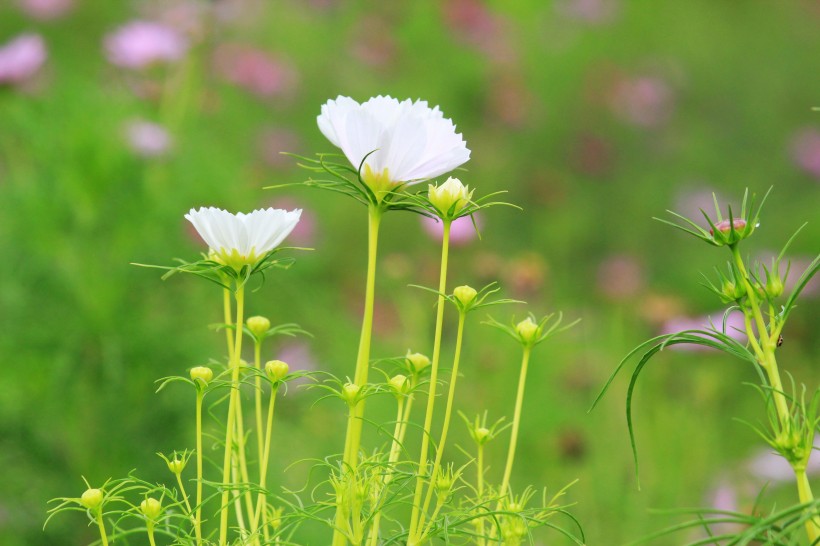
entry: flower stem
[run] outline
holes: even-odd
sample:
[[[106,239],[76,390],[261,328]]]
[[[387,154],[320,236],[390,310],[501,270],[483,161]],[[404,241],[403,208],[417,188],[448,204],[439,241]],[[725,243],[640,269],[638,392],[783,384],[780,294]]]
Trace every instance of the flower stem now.
[[[525,346],[523,352],[521,368],[515,406],[513,423],[512,424],[510,441],[505,469],[501,487],[499,493],[502,498],[507,494],[514,460],[520,423],[529,358],[532,350],[532,346]]]
[[[187,493],[186,492],[181,477],[181,473],[176,473],[177,482],[187,511],[190,517],[193,514]]]
[[[241,482],[245,484],[246,488],[244,495],[247,515],[250,521],[251,525],[250,529],[252,536],[256,536],[257,529],[253,519],[255,512],[253,505],[253,500],[251,491],[247,487],[250,483],[246,457],[245,446],[244,420],[242,406],[241,393],[237,397],[237,401],[235,414],[236,434],[236,442],[238,450],[237,454],[239,475]]]
[[[449,390],[446,405],[444,419],[439,441],[437,445],[436,456],[431,472],[431,476],[435,477],[441,465],[442,460],[452,414],[452,410],[458,373],[463,336],[464,324],[466,316],[466,312],[460,312],[459,317],[456,343],[453,366],[451,374]],[[434,485],[432,481],[428,486],[426,497],[421,512],[419,526],[423,528],[424,520],[433,495]],[[434,519],[431,519],[421,536],[424,537],[432,524]]]
[[[801,503],[809,503],[815,500],[807,477],[805,468],[794,468],[797,483],[799,499]],[[820,519],[816,515],[805,522],[806,529],[810,544],[816,544],[820,534]]]
[[[196,447],[197,483],[196,502],[195,529],[196,545],[200,546],[202,542],[201,524],[202,516],[203,475],[202,417],[203,392],[198,387],[196,398]]]
[[[224,454],[222,479],[223,489],[220,507],[220,523],[219,546],[227,546],[229,487],[232,483],[231,476],[233,446],[237,400],[239,396],[239,374],[242,337],[242,328],[244,321],[244,285],[238,285],[235,296],[237,306],[235,330],[235,340],[233,344],[229,343],[231,379],[231,388],[229,398],[229,405],[226,423],[225,456]],[[226,301],[226,318],[229,318],[230,301],[228,297]]]
[[[101,537],[101,542],[102,546],[108,546],[108,541],[102,515],[102,509],[98,507],[96,519],[99,529]]]
[[[267,515],[265,493],[268,466],[269,460],[275,402],[279,384],[277,383],[272,388],[268,408],[263,454],[260,460],[260,490],[257,502],[256,510],[252,524],[254,529],[257,525],[261,514],[265,542],[269,542],[269,531],[267,523]]]
[[[147,532],[150,546],[156,546],[156,544],[154,536],[154,525],[152,524],[148,524],[147,527]]]
[[[430,434],[435,403],[435,394],[437,383],[437,375],[440,356],[441,341],[443,325],[444,301],[444,295],[446,288],[450,230],[451,222],[443,219],[443,231],[439,286],[438,291],[437,312],[428,399],[423,430],[420,456],[408,536],[408,546],[415,546],[421,537],[417,536],[419,524],[422,492],[424,481],[427,474],[427,459],[429,446]]]
[[[477,458],[476,462],[477,466],[477,498],[479,503],[483,502],[484,482],[484,444],[479,442],[477,449]],[[478,546],[483,546],[486,544],[484,536],[484,518],[476,518],[477,535],[476,544]]]
[[[264,439],[263,434],[262,405],[262,392],[261,375],[264,371],[261,364],[261,343],[257,341],[254,346],[254,363],[257,373],[255,380],[255,411],[258,459],[261,463],[263,456],[263,443]]]
[[[371,205],[368,209],[368,248],[367,271],[364,309],[354,379],[354,383],[362,388],[367,382],[369,368],[370,350],[372,334],[376,271],[378,248],[378,237],[381,218],[383,212],[378,205]],[[361,441],[364,407],[365,402],[361,401],[350,409],[347,427],[343,457],[343,472],[355,470]],[[332,542],[333,546],[342,546],[348,542],[341,530],[344,526],[342,512],[337,508],[335,519],[335,525]]]
[[[391,447],[388,458],[388,463],[384,477],[378,482],[382,492],[392,479],[393,471],[393,466],[397,460],[400,452],[401,444],[399,438],[404,422],[404,412],[406,405],[406,396],[399,396],[397,414]],[[377,546],[379,534],[380,521],[382,513],[381,506],[379,506],[373,519],[369,533],[367,544],[370,546]]]

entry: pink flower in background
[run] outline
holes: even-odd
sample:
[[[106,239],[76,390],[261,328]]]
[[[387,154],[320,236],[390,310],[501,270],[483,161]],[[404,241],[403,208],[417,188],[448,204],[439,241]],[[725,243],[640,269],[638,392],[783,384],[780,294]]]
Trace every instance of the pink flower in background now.
[[[47,53],[44,42],[41,36],[34,34],[21,34],[0,47],[0,84],[21,84],[36,74],[47,60]]]
[[[226,80],[249,91],[261,97],[268,97],[286,94],[293,91],[296,86],[297,78],[295,70],[288,64],[275,58],[265,51],[244,45],[232,44],[220,45],[215,53],[214,61],[217,72]]]
[[[26,14],[33,18],[41,20],[48,20],[55,19],[65,14],[74,7],[74,0],[19,0],[19,6]]]
[[[449,0],[443,3],[443,17],[445,22],[455,33],[458,38],[480,50],[495,61],[511,61],[515,55],[514,51],[504,36],[503,21],[500,17],[490,11],[484,2],[480,0]]]
[[[655,128],[666,122],[670,117],[674,107],[674,97],[671,89],[667,82],[656,76],[645,75],[637,77],[623,78],[616,81],[610,97],[611,108],[616,115],[628,123],[645,128]]]
[[[352,35],[354,37],[351,46],[351,53],[359,60],[369,65],[379,67],[387,65],[394,57],[397,49],[393,30],[384,18],[373,16],[364,16],[357,24]]]
[[[702,214],[701,210],[705,212],[713,219],[715,215],[715,208],[714,204],[716,195],[717,202],[724,206],[727,202],[721,195],[710,188],[706,187],[688,188],[678,192],[670,209],[671,210],[702,225],[705,229],[709,229],[709,226]],[[728,208],[724,207],[723,211],[724,215],[728,213]],[[739,210],[733,203],[732,210]]]
[[[627,300],[637,295],[643,287],[643,269],[635,257],[627,255],[614,255],[606,258],[598,265],[597,280],[598,290],[606,296],[613,300]]]
[[[474,240],[477,236],[475,228],[469,216],[464,216],[453,221],[451,225],[450,238],[451,244],[457,246],[464,245]],[[443,226],[442,222],[432,218],[421,216],[422,227],[427,235],[434,240],[441,241],[443,234]],[[475,214],[476,224],[480,229],[483,222],[480,215]]]
[[[182,59],[188,50],[188,40],[176,30],[168,26],[158,23],[138,20],[127,24],[119,28],[114,32],[106,36],[104,44],[108,60],[118,66],[134,69],[142,69],[154,64],[172,62]]]
[[[814,177],[820,179],[820,131],[813,128],[809,128],[799,131],[793,138],[791,144],[791,153],[794,161],[799,168]]]
[[[746,342],[745,323],[742,312],[733,310],[728,316],[724,331],[723,320],[723,312],[697,318],[685,317],[676,317],[665,322],[661,329],[661,334],[672,334],[690,330],[716,330],[741,343]],[[709,350],[702,345],[685,344],[670,345],[670,349],[687,350]],[[706,339],[714,339],[708,336],[702,336]]]
[[[136,120],[128,123],[125,129],[126,139],[131,149],[139,155],[146,157],[159,157],[164,155],[169,151],[172,146],[172,138],[164,127],[155,123],[143,120]]]
[[[292,167],[297,164],[294,158],[284,154],[282,152],[298,153],[303,146],[302,140],[297,132],[284,128],[266,128],[258,138],[258,149],[262,159],[269,165],[273,167],[282,168]]]
[[[562,0],[556,4],[556,10],[561,14],[569,18],[592,24],[604,24],[612,21],[618,13],[619,6],[616,0]]]

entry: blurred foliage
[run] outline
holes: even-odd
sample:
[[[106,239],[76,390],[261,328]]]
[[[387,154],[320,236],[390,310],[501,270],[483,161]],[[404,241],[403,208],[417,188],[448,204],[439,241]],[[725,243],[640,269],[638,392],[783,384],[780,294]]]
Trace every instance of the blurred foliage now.
[[[635,416],[642,461],[642,491],[636,490],[621,397],[613,392],[592,415],[585,413],[597,390],[626,351],[673,318],[719,312],[697,275],[728,258],[650,219],[669,208],[691,216],[712,191],[737,204],[745,187],[761,193],[775,186],[750,246],[771,253],[805,220],[812,221],[793,246],[795,259],[818,252],[819,150],[809,144],[818,127],[820,87],[820,10],[815,2],[656,2],[620,0],[383,2],[221,0],[180,2],[75,0],[73,9],[51,21],[30,17],[16,0],[0,4],[0,44],[25,31],[43,35],[49,58],[36,75],[21,85],[0,85],[0,295],[0,543],[8,546],[86,543],[94,539],[80,518],[59,518],[41,532],[48,498],[80,494],[83,474],[93,485],[136,468],[150,482],[169,478],[156,453],[191,446],[193,395],[170,388],[154,396],[153,381],[223,355],[222,336],[206,328],[220,319],[220,293],[213,287],[186,277],[161,282],[157,273],[128,265],[195,257],[202,248],[182,217],[192,206],[213,205],[239,211],[269,205],[305,207],[314,223],[308,247],[291,270],[275,274],[252,298],[248,311],[281,322],[297,322],[316,336],[308,345],[279,346],[295,367],[312,365],[342,375],[352,373],[364,279],[365,214],[354,202],[302,189],[264,191],[263,186],[300,181],[306,176],[280,150],[305,154],[333,150],[314,124],[321,104],[341,93],[361,101],[378,94],[426,99],[455,121],[474,154],[461,178],[480,194],[504,189],[525,212],[497,208],[481,218],[482,238],[453,251],[452,285],[500,280],[506,296],[527,300],[538,315],[560,309],[583,324],[535,351],[514,481],[557,488],[578,477],[569,494],[592,545],[624,543],[669,523],[647,509],[708,505],[720,484],[730,484],[741,506],[750,505],[760,485],[745,462],[760,446],[751,432],[731,419],[762,417],[756,393],[740,385],[755,372],[710,354],[673,352],[656,361],[638,390]],[[437,249],[412,215],[391,214],[385,221],[374,358],[428,350],[434,302],[406,284],[435,284]],[[513,343],[474,320],[468,327],[458,405],[469,415],[488,409],[492,419],[511,414],[517,363]],[[166,17],[176,9],[193,45],[184,61],[140,71],[117,68],[105,60],[104,37],[130,20]],[[308,458],[340,450],[343,408],[326,402],[311,408],[312,393],[292,391],[281,405],[275,461],[283,469],[295,453]],[[813,388],[820,341],[816,300],[809,299],[792,316],[780,358],[783,367]],[[255,48],[279,70],[267,92],[225,80],[225,46]],[[143,157],[129,146],[125,126],[136,119],[161,124],[173,143],[162,157]],[[298,465],[278,479],[291,488],[304,482],[308,468]],[[503,441],[487,453],[496,472],[502,467]],[[768,490],[767,497],[792,499],[791,483]],[[265,70],[230,58],[252,75]],[[467,431],[457,429],[456,441],[467,444]]]

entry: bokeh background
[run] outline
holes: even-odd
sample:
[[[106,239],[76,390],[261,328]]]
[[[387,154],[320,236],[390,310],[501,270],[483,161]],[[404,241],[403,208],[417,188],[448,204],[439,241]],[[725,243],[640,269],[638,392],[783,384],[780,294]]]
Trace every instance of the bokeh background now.
[[[248,310],[280,322],[298,322],[316,337],[280,341],[268,351],[300,369],[322,369],[343,376],[353,371],[364,277],[365,211],[350,199],[300,187],[263,191],[264,186],[299,182],[307,177],[283,151],[305,154],[334,151],[315,126],[321,103],[342,94],[362,101],[379,94],[426,99],[454,120],[474,153],[460,177],[480,194],[501,190],[524,211],[496,207],[478,217],[482,238],[465,230],[452,257],[453,284],[499,281],[506,296],[527,300],[530,305],[492,311],[499,320],[560,310],[583,323],[538,349],[531,369],[514,487],[545,486],[552,492],[578,477],[568,495],[592,545],[623,544],[675,521],[651,510],[707,505],[747,511],[764,483],[766,504],[794,502],[793,485],[750,430],[732,418],[762,419],[760,397],[743,383],[757,376],[748,366],[709,352],[669,351],[650,366],[637,390],[635,416],[642,469],[638,491],[624,419],[624,377],[591,415],[586,408],[625,352],[651,335],[721,317],[721,305],[698,283],[728,256],[651,219],[668,208],[696,218],[715,192],[721,202],[738,204],[745,187],[759,194],[774,186],[758,230],[747,246],[750,256],[768,260],[803,221],[810,221],[789,252],[795,278],[820,247],[820,111],[820,9],[816,2],[585,0],[386,2],[223,0],[4,0],[0,6],[0,541],[4,546],[83,544],[95,537],[80,514],[59,517],[42,530],[48,498],[81,494],[84,475],[93,485],[135,469],[149,481],[167,480],[165,465],[154,453],[192,446],[192,394],[180,386],[154,394],[154,380],[223,356],[222,337],[207,326],[220,320],[220,292],[207,283],[177,276],[163,283],[157,272],[136,267],[131,262],[169,264],[174,257],[194,258],[203,248],[182,216],[189,208],[208,204],[241,211],[269,205],[306,210],[292,243],[311,247],[288,272],[275,273],[253,297]],[[407,284],[435,284],[438,252],[434,229],[412,215],[396,213],[384,220],[374,358],[430,350],[433,301]],[[345,408],[331,401],[312,406],[319,393],[293,388],[279,408],[276,483],[295,488],[307,479],[307,464],[278,472],[296,459],[340,451]],[[472,317],[457,404],[467,414],[511,415],[519,355],[513,343]],[[791,318],[780,355],[782,365],[813,390],[818,383],[817,284]],[[504,440],[490,447],[491,474],[503,468]],[[373,418],[392,419],[389,402],[372,404]],[[467,432],[456,423],[455,442],[468,446]],[[304,541],[319,545],[323,535],[306,533]],[[559,545],[560,539],[545,533],[537,540]],[[679,545],[685,536],[653,542]]]

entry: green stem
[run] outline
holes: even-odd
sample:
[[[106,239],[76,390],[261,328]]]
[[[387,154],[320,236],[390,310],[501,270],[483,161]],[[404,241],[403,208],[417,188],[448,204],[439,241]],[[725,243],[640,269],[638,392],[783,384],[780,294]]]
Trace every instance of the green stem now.
[[[244,419],[243,415],[241,393],[237,397],[236,411],[235,416],[237,445],[238,451],[238,468],[241,481],[245,484],[246,488],[244,495],[247,516],[250,521],[251,525],[250,529],[252,536],[256,537],[255,542],[259,543],[256,533],[257,529],[253,520],[254,511],[252,493],[248,487],[250,483],[245,448],[246,440],[244,430]]]
[[[257,373],[255,380],[255,410],[256,428],[258,455],[258,461],[262,462],[263,452],[263,432],[262,409],[262,392],[261,375],[264,371],[261,364],[261,342],[255,342],[254,351],[254,363]]]
[[[404,410],[406,406],[406,396],[398,396],[398,404],[397,415],[388,460],[388,464],[385,475],[380,481],[379,486],[382,492],[392,479],[393,473],[393,466],[398,459],[401,445],[399,438],[403,425],[404,417]],[[367,542],[369,546],[377,546],[378,542],[381,515],[383,514],[380,505],[373,519]]]
[[[260,490],[257,502],[256,512],[254,515],[253,527],[256,527],[261,515],[263,529],[265,541],[269,543],[269,531],[267,521],[267,515],[265,494],[264,490],[266,486],[267,473],[268,469],[272,434],[272,428],[276,396],[278,391],[278,382],[272,388],[268,407],[266,429],[264,439],[264,448],[262,456],[260,460]]]
[[[368,252],[366,285],[364,310],[354,378],[354,383],[361,387],[367,383],[373,322],[373,312],[375,297],[375,286],[379,230],[381,218],[383,211],[378,205],[371,205],[368,209]],[[361,441],[362,421],[365,406],[362,400],[355,407],[351,408],[348,420],[343,457],[343,472],[354,470],[357,465],[357,460]],[[332,542],[332,546],[343,546],[348,542],[341,530],[343,526],[343,516],[337,507],[335,518],[335,525]]]
[[[156,544],[154,536],[154,525],[152,524],[148,524],[147,527],[147,532],[149,540],[150,546],[156,546]]]
[[[507,494],[514,460],[521,417],[528,364],[532,348],[531,346],[525,346],[523,352],[521,368],[515,406],[513,423],[512,424],[510,441],[505,469],[501,487],[499,493],[502,498]]]
[[[235,417],[237,402],[239,395],[239,372],[240,366],[239,357],[241,353],[242,335],[242,329],[244,322],[244,285],[237,286],[235,297],[237,306],[235,330],[235,340],[233,345],[229,344],[231,379],[231,389],[229,397],[229,405],[226,426],[225,453],[224,455],[222,481],[224,489],[221,496],[220,511],[220,523],[219,546],[227,546],[228,519],[229,487],[232,483],[231,477],[233,444],[233,434],[235,427]],[[228,298],[226,308],[226,318],[229,318],[230,302]]]
[[[437,447],[435,460],[431,471],[431,475],[434,480],[440,467],[448,434],[451,418],[461,352],[464,326],[466,312],[460,312],[457,330],[457,335],[453,366],[451,374],[449,390],[446,405],[444,419],[439,441]],[[434,487],[432,481],[428,485],[426,497],[423,505],[420,517],[419,527],[424,529],[424,520],[432,498]],[[433,522],[432,517],[421,536],[422,538],[426,535]]]
[[[97,515],[96,519],[99,529],[101,537],[101,542],[102,546],[108,546],[108,541],[102,515],[102,509],[98,507],[97,511]]]
[[[439,293],[437,304],[437,316],[436,321],[433,353],[429,391],[422,437],[421,449],[408,537],[408,546],[415,546],[418,542],[418,532],[423,485],[427,474],[427,460],[430,436],[435,403],[435,394],[437,383],[437,375],[440,356],[441,340],[442,335],[444,306],[447,274],[450,230],[451,222],[443,219],[443,233],[440,270]]]
[[[190,505],[188,496],[185,490],[184,485],[181,478],[181,473],[176,473],[177,482],[188,514],[190,516],[194,515]]]
[[[202,516],[203,478],[203,462],[202,429],[202,413],[203,395],[202,391],[198,387],[196,398],[196,448],[197,482],[195,528],[196,545],[200,546],[202,542],[201,524]]]
[[[483,502],[484,482],[484,444],[480,443],[479,442],[477,450],[477,498],[479,503]],[[476,546],[485,546],[484,529],[484,518],[477,518],[476,521],[477,533]]]
[[[813,495],[806,473],[805,468],[794,468],[797,484],[800,503],[808,503],[814,501]],[[820,536],[820,518],[815,516],[805,522],[806,529],[810,544],[815,544]]]

